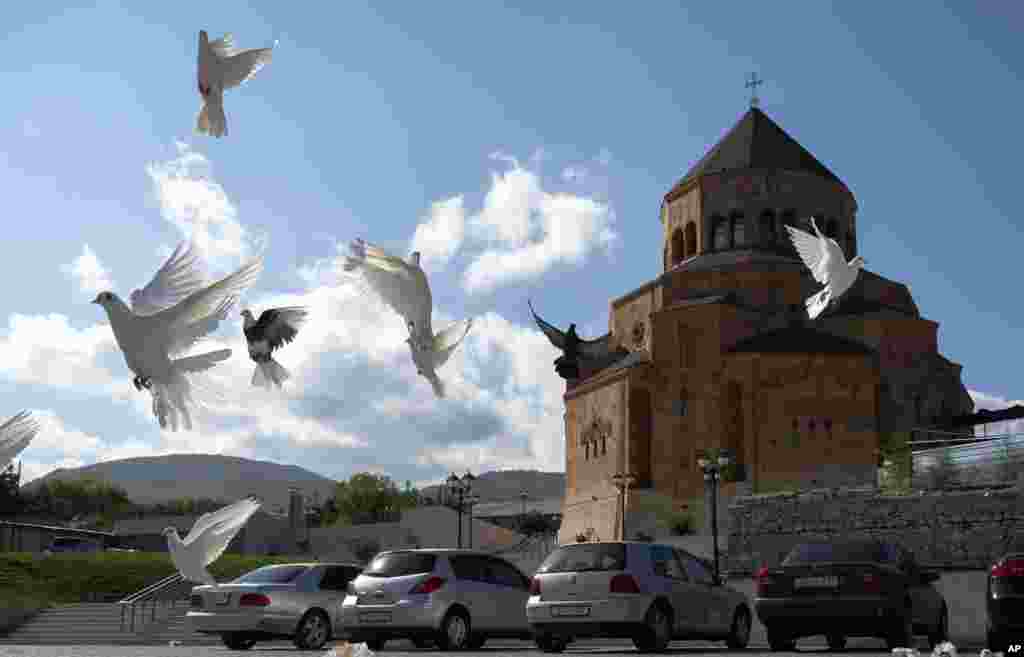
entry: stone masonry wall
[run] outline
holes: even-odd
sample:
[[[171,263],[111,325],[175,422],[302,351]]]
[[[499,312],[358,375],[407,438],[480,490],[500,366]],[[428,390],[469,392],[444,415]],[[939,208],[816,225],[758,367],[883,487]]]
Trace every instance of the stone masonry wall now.
[[[814,491],[798,494],[763,495],[736,499],[729,509],[728,570],[738,573],[751,573],[761,566],[776,567],[791,549],[800,542],[857,536],[870,536],[897,541],[915,554],[920,562],[934,567],[960,569],[985,568],[997,557],[1011,550],[1024,549],[1024,491],[1020,487],[998,491],[916,493],[906,496],[881,495],[877,489],[837,491]]]

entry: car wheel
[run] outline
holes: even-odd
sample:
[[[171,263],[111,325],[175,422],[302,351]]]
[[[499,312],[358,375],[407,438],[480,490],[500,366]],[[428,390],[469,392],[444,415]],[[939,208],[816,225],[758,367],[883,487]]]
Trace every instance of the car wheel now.
[[[433,648],[435,644],[434,640],[428,638],[422,637],[415,637],[411,639],[414,646],[420,649],[428,649]]]
[[[302,650],[319,650],[330,640],[331,630],[329,618],[322,611],[313,610],[306,613],[300,621],[293,642],[296,647]]]
[[[549,653],[562,653],[566,648],[568,643],[565,639],[548,635],[538,635],[535,639],[535,643],[542,652]]]
[[[929,647],[933,649],[943,642],[948,640],[948,611],[947,606],[943,605],[940,612],[939,619],[933,631],[929,633],[928,637],[929,643]]]
[[[665,609],[659,603],[650,607],[645,617],[644,626],[639,635],[633,638],[634,645],[642,652],[663,652],[671,639],[672,629],[671,619]]]
[[[441,650],[465,650],[468,646],[471,634],[471,626],[469,617],[464,611],[456,610],[448,613],[442,622],[436,643]]]
[[[834,652],[842,651],[846,648],[847,640],[846,636],[839,634],[828,634],[826,637],[828,647],[830,651],[836,651]]]
[[[913,648],[914,646],[911,609],[908,604],[901,616],[895,620],[894,624],[889,634],[886,638],[887,646],[890,650],[897,648]]]
[[[242,633],[223,633],[221,637],[223,644],[228,648],[232,650],[246,650],[250,649],[256,644],[256,640]]]
[[[767,627],[767,639],[771,650],[776,652],[783,651],[793,651],[795,648],[795,641],[788,633],[784,632],[777,628]]]
[[[734,615],[729,635],[726,640],[727,647],[734,650],[745,649],[749,642],[752,621],[750,614],[746,607],[741,606],[736,611]]]
[[[486,642],[488,637],[486,635],[478,634],[471,635],[467,645],[468,649],[473,650],[477,650],[481,648]]]
[[[386,639],[376,638],[370,638],[365,641],[366,644],[369,649],[374,652],[382,650],[386,642]]]

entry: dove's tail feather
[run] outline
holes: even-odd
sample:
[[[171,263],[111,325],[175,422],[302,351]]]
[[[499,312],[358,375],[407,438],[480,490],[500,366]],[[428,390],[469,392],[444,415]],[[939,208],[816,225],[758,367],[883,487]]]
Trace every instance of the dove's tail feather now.
[[[252,385],[269,389],[272,385],[276,385],[280,389],[286,380],[290,378],[290,373],[282,365],[272,358],[267,361],[258,363],[254,371],[252,379]]]
[[[825,288],[807,299],[805,305],[810,319],[816,319],[827,307],[831,298],[829,288]]]
[[[196,131],[201,134],[207,134],[214,137],[221,137],[227,135],[227,122],[222,102],[212,102],[206,101],[203,105],[197,117],[196,126]]]

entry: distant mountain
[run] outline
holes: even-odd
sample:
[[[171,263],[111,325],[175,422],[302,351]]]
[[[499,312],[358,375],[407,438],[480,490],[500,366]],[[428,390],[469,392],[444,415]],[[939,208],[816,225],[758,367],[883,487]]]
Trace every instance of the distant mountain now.
[[[566,479],[565,473],[530,470],[506,470],[481,473],[473,483],[472,492],[480,496],[481,503],[519,500],[520,492],[525,491],[531,500],[550,498],[563,498],[565,493]],[[440,486],[427,486],[420,491],[422,495],[437,499]]]
[[[132,502],[150,504],[183,497],[206,498],[233,501],[251,495],[261,497],[267,510],[288,509],[289,486],[299,487],[305,496],[311,497],[317,492],[320,500],[324,500],[334,494],[335,482],[301,467],[215,454],[178,454],[155,457],[143,457],[104,462],[73,469],[60,469],[26,484],[22,489],[32,491],[44,482],[62,479],[96,478],[124,488]]]

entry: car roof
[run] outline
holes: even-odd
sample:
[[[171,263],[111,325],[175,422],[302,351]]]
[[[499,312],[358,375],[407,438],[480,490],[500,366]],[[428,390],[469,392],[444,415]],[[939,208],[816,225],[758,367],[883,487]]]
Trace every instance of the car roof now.
[[[1009,552],[997,558],[996,561],[1001,561],[1009,559],[1024,559],[1024,552]]]
[[[262,565],[261,568],[268,567],[283,567],[302,566],[306,567],[327,566],[343,566],[354,567],[362,569],[364,566],[360,564],[352,562],[293,562]]]
[[[447,555],[454,554],[460,554],[486,556],[499,556],[479,550],[460,548],[416,548],[402,549],[398,549],[382,551],[380,554],[396,553],[412,553],[435,554],[443,554]]]

